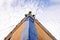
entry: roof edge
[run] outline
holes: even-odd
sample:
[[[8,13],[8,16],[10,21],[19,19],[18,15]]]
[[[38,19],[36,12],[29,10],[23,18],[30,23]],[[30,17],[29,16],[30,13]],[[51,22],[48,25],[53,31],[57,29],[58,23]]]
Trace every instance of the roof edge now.
[[[52,38],[54,39],[52,40],[56,40],[56,39],[45,27],[36,19],[34,21],[40,26],[41,26],[42,29]]]

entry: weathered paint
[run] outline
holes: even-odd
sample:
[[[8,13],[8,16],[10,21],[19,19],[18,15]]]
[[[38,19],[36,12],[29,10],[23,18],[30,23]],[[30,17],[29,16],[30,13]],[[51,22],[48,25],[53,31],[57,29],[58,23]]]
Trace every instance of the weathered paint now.
[[[29,40],[38,40],[38,38],[36,30],[34,23],[34,18],[33,20],[30,16],[29,19]]]
[[[11,40],[20,40],[21,35],[24,25],[24,23],[22,24],[21,25],[13,34],[11,38]]]
[[[29,38],[29,21],[25,21],[24,23],[24,27],[22,31],[21,38],[20,40],[28,40]]]
[[[39,26],[35,21],[35,25],[38,35],[38,40],[54,40],[41,28],[41,26]]]

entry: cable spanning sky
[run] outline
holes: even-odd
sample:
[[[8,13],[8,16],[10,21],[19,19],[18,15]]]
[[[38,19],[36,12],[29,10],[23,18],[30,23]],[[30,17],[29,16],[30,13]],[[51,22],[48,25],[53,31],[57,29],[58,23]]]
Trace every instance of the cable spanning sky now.
[[[35,14],[36,19],[40,21],[38,22],[41,22],[46,29],[50,31],[48,32],[51,32],[52,35],[55,36],[56,39],[59,40],[60,40],[60,35],[59,37],[60,33],[60,0],[0,0],[0,40],[4,40],[4,39],[13,29],[24,17],[25,14],[28,14],[29,11],[32,11],[32,14]]]

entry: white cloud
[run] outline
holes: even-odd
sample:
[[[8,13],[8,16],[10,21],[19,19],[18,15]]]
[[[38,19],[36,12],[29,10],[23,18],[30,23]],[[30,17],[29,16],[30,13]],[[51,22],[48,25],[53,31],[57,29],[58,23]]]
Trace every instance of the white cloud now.
[[[50,0],[53,2],[60,2],[60,0]]]
[[[60,5],[53,5],[55,6],[51,6],[46,9],[45,8],[42,14],[41,12],[39,17],[38,18],[39,13],[37,16],[37,19],[50,31],[58,40],[60,40],[60,35],[59,37],[60,33],[60,30],[59,32],[60,29],[59,30],[60,27]]]
[[[36,5],[33,3],[30,4],[30,3],[27,3],[25,6],[22,0],[22,3],[24,6],[22,6],[19,3],[18,6],[14,7],[11,6],[12,3],[13,3],[13,0],[0,0],[0,34],[2,35],[0,36],[0,40],[3,40],[7,34],[15,27],[15,25],[17,25],[24,18],[24,14],[28,13],[31,10],[33,12],[33,14],[36,14],[36,19],[38,19],[59,40],[60,39],[60,36],[59,36],[60,35],[60,31],[59,31],[60,29],[59,29],[60,28],[59,26],[60,26],[60,11],[59,10],[60,10],[60,6],[56,5],[55,6],[51,6],[47,8],[44,8],[44,9],[40,7],[37,7],[37,4]],[[53,0],[53,1],[55,1]],[[10,26],[12,26],[10,27]],[[57,0],[58,1],[58,0]],[[38,3],[38,2],[37,2]],[[37,14],[36,13],[37,13]],[[22,15],[22,16],[21,15]],[[3,29],[3,30],[2,30]],[[3,36],[2,36],[3,35]]]

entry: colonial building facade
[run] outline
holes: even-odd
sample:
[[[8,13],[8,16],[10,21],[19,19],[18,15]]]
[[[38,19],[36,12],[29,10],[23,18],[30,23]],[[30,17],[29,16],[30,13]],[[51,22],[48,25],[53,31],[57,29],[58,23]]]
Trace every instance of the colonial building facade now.
[[[32,15],[30,10],[29,14],[27,14],[26,13],[25,18],[23,18],[21,22],[17,25],[16,26],[7,36],[7,38],[6,36],[4,40],[56,40],[56,38],[43,26],[36,18],[35,20],[35,15]]]

